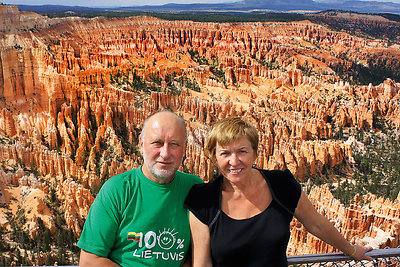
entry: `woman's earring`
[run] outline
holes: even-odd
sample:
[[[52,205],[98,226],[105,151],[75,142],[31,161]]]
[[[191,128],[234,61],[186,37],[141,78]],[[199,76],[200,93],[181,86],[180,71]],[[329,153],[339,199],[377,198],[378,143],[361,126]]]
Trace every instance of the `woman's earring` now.
[[[256,168],[258,166],[254,163],[252,166],[252,168]]]
[[[212,172],[212,173],[214,177],[217,176],[218,172],[218,169],[216,168],[214,168]]]

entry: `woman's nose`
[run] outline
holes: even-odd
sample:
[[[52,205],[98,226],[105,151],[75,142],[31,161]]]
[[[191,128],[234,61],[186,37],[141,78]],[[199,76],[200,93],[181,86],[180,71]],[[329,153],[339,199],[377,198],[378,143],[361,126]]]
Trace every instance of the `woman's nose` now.
[[[239,157],[234,153],[233,153],[230,158],[230,163],[231,165],[235,165],[239,163],[240,161]]]

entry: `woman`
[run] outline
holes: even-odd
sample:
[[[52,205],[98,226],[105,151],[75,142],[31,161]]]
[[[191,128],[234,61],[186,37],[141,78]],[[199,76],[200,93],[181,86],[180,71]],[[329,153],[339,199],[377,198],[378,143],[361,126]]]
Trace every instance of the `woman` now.
[[[209,183],[194,185],[189,193],[185,203],[190,212],[189,216],[192,235],[193,249],[193,266],[231,267],[235,266],[246,267],[252,266],[273,267],[287,266],[286,250],[290,235],[289,225],[294,215],[306,228],[311,233],[357,260],[373,260],[364,254],[372,248],[355,245],[351,245],[334,227],[326,218],[318,213],[302,190],[300,185],[289,171],[274,171],[260,170],[252,167],[257,158],[258,138],[257,130],[253,126],[238,117],[224,119],[216,123],[207,138],[205,146],[206,154],[218,168],[221,175]]]

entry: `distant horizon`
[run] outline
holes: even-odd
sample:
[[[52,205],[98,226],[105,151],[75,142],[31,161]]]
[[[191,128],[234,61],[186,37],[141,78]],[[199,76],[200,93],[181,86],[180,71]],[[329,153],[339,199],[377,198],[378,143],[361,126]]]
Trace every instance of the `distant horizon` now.
[[[8,5],[30,5],[35,6],[50,5],[73,6],[88,7],[97,8],[118,7],[139,6],[143,6],[148,5],[155,6],[169,4],[194,4],[198,3],[203,4],[231,3],[241,1],[239,0],[149,0],[143,3],[145,1],[135,0],[114,0],[112,5],[110,5],[110,1],[104,0],[87,0],[83,5],[82,1],[76,0],[72,0],[67,2],[60,0],[41,0],[40,2],[36,0],[10,0],[8,1],[0,1],[1,2]]]
[[[97,8],[127,7],[132,6],[143,6],[148,5],[155,6],[169,4],[205,4],[228,3],[238,2],[241,0],[149,0],[145,3],[141,0],[113,0],[114,5],[110,5],[110,1],[106,0],[87,0],[84,5],[81,0],[72,0],[67,3],[62,0],[9,0],[7,1],[1,1],[1,3],[9,5],[28,5],[35,6],[50,5],[71,6],[75,6]],[[400,0],[393,0],[389,1],[385,0],[375,0],[371,1],[367,0],[359,0],[361,1],[378,2],[382,2],[400,4]],[[343,2],[347,0],[340,1],[336,0],[313,0],[316,2],[321,2],[325,3],[332,2]]]

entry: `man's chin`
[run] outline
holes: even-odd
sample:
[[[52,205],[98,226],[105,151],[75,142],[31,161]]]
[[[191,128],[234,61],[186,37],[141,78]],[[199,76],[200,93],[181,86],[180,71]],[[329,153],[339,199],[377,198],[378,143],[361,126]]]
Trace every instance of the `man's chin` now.
[[[171,179],[174,175],[176,171],[172,170],[154,170],[152,173],[154,177],[155,177],[159,180],[164,181]]]

